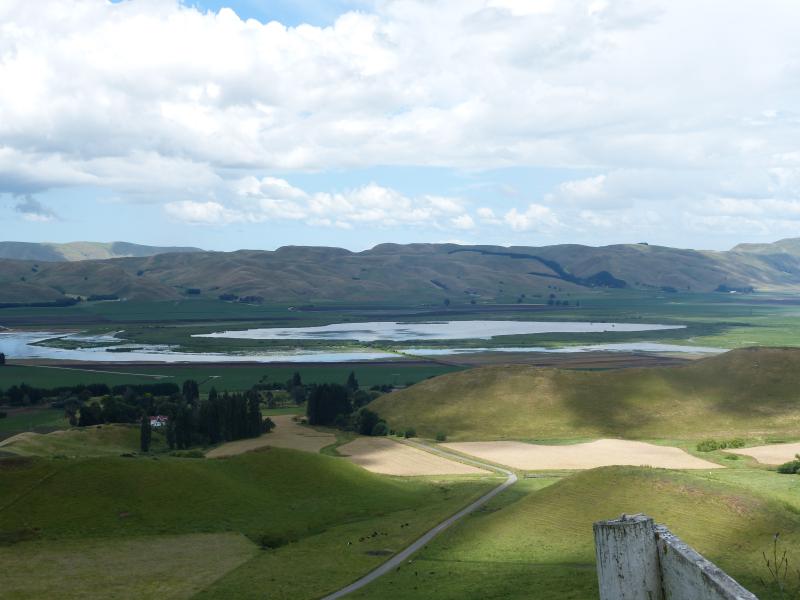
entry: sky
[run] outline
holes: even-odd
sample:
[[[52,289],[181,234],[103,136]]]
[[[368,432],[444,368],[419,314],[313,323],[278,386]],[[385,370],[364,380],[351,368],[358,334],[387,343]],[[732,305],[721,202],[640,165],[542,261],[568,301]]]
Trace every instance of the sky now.
[[[380,243],[445,242],[506,245],[648,243],[723,250],[742,242],[766,242],[800,234],[800,2],[789,0],[341,0],[0,0],[0,240],[49,242],[121,240],[154,245],[191,245],[214,250],[271,249],[286,245],[327,245],[362,250]]]

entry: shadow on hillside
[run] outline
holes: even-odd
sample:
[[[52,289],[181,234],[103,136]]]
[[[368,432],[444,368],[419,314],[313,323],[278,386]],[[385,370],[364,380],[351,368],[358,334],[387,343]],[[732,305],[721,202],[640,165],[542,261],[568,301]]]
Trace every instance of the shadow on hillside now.
[[[568,376],[562,375],[565,380],[559,383],[565,408],[572,413],[572,425],[575,429],[599,435],[615,437],[636,437],[639,431],[651,424],[658,417],[648,410],[646,399],[652,390],[649,378],[644,379],[624,376],[622,372],[603,372],[601,373],[572,373]]]

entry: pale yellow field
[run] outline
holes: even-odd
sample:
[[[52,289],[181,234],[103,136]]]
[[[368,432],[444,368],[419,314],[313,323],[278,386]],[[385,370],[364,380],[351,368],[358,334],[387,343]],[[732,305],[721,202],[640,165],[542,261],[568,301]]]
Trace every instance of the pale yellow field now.
[[[383,474],[407,476],[423,475],[490,474],[482,469],[444,458],[406,445],[388,438],[380,437],[361,437],[338,448],[339,453],[347,456],[348,460],[370,471]]]
[[[309,427],[300,425],[293,421],[292,415],[280,415],[271,417],[277,426],[273,431],[256,438],[233,441],[222,445],[210,451],[205,455],[209,458],[218,458],[236,455],[263,447],[268,446],[300,450],[317,453],[324,447],[333,444],[336,440],[335,435],[317,431]]]
[[[790,461],[794,459],[796,454],[800,453],[800,441],[793,443],[789,443],[773,444],[755,447],[735,449],[727,449],[726,452],[742,455],[749,456],[756,459],[760,463],[771,465],[779,465]]]
[[[579,469],[587,469],[614,465],[647,466],[678,469],[709,469],[722,468],[721,466],[692,456],[678,448],[624,440],[602,439],[593,442],[567,445],[539,445],[511,441],[446,443],[444,447],[489,461],[522,470]]]

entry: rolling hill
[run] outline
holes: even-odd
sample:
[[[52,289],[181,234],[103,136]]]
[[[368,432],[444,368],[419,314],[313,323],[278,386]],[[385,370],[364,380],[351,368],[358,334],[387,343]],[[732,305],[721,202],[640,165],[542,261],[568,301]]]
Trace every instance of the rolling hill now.
[[[645,468],[609,467],[579,473],[537,490],[539,478],[518,483],[514,491],[505,492],[472,518],[468,527],[452,528],[414,557],[413,567],[398,569],[351,596],[356,600],[378,599],[411,600],[422,596],[442,600],[469,598],[560,600],[598,598],[592,522],[641,512],[652,516],[764,600],[784,598],[776,586],[765,586],[761,580],[769,579],[762,552],[771,553],[774,533],[781,532],[780,545],[793,560],[798,550],[798,506],[796,493],[775,498],[794,483],[775,473],[748,473],[759,489],[728,486],[728,472],[713,476]]]
[[[617,437],[631,439],[672,439],[695,440],[707,438],[729,439],[735,437],[762,439],[780,437],[800,439],[800,349],[746,348],[679,366],[641,368],[594,372],[540,368],[529,366],[493,366],[452,373],[422,382],[404,390],[382,396],[369,405],[395,429],[416,428],[418,434],[433,438],[439,431],[447,434],[449,440],[488,440],[492,439],[555,440],[578,438]]]
[[[455,244],[383,244],[362,252],[322,247],[284,247],[274,251],[198,252],[172,252],[150,256],[62,262],[0,260],[0,303],[66,301],[74,297],[108,297],[147,300],[168,300],[189,296],[255,302],[313,303],[330,301],[360,303],[440,303],[446,299],[454,303],[535,301],[544,303],[552,293],[566,294],[598,288],[668,292],[696,292],[800,289],[800,245],[786,239],[773,245],[745,246],[726,252],[686,250],[640,244],[593,247],[574,245],[535,247],[459,246]]]
[[[90,458],[86,459],[13,457],[0,459],[0,569],[4,572],[2,598],[188,598],[210,586],[209,598],[263,598],[265,589],[274,600],[317,598],[359,577],[385,560],[383,548],[401,548],[494,485],[495,481],[464,478],[457,480],[400,479],[376,475],[338,458],[291,450],[267,449],[221,460],[176,458],[164,455]]]
[[[40,243],[4,241],[0,243],[0,259],[23,260],[46,262],[66,262],[86,260],[100,260],[124,257],[145,257],[165,253],[201,252],[200,248],[182,247],[158,247],[122,242],[103,243],[99,242]]]

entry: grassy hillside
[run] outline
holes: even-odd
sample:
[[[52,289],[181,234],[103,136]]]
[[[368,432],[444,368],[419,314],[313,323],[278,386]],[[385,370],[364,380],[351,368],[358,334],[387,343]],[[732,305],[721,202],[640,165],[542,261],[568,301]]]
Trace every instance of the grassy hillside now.
[[[179,247],[156,247],[123,242],[102,243],[98,242],[42,243],[20,242],[0,242],[0,258],[6,259],[51,262],[57,262],[87,260],[98,260],[123,257],[141,257],[170,252],[201,252],[199,248]]]
[[[124,577],[131,587],[119,597],[150,597],[153,583],[146,569],[153,565],[152,555],[162,557],[161,570],[181,572],[195,559],[199,569],[210,562],[195,551],[195,543],[227,566],[221,571],[209,564],[213,578],[167,576],[165,597],[188,597],[240,564],[243,569],[253,560],[261,582],[249,578],[243,584],[233,571],[227,586],[233,590],[243,587],[245,592],[221,597],[262,597],[265,588],[286,590],[286,595],[273,594],[269,597],[313,598],[354,578],[383,560],[381,548],[400,547],[492,485],[491,481],[465,477],[459,480],[405,479],[376,476],[341,459],[288,450],[270,449],[221,460],[162,458],[100,458],[69,460],[22,458],[0,458],[0,571],[16,574],[11,584],[18,598],[33,598],[60,583],[59,597],[105,598],[105,588],[98,587],[92,569],[106,574],[122,567],[138,578]],[[306,594],[293,593],[296,570],[311,566],[334,576],[318,578],[307,574],[303,586]],[[38,565],[36,586],[28,585],[23,576],[30,576],[32,565]],[[77,570],[66,582],[63,575],[64,563]],[[190,538],[196,536],[224,536],[219,538]]]
[[[255,537],[264,534],[296,539],[325,528],[329,522],[361,518],[441,499],[445,493],[424,482],[397,480],[371,474],[342,460],[276,448],[220,460],[162,458],[100,458],[75,461],[50,461],[31,459],[26,468],[2,472],[3,490],[0,494],[0,531],[7,536],[23,529],[36,532],[36,538],[88,537],[169,533],[240,531]]]
[[[139,426],[115,424],[90,427],[65,429],[45,434],[25,432],[0,441],[0,451],[21,456],[55,456],[64,457],[117,456],[123,453],[138,452],[140,443]],[[165,450],[166,446],[163,436],[156,432],[152,446],[153,451]]]
[[[751,348],[738,350],[683,366],[588,372],[519,366],[486,367],[445,375],[379,398],[369,405],[398,430],[414,426],[420,435],[432,437],[438,432],[445,432],[450,440],[509,439],[551,440],[608,436],[635,439],[657,438],[695,440],[709,437],[762,439],[774,437],[800,439],[800,349]]]
[[[652,516],[765,600],[782,596],[762,587],[759,578],[768,576],[760,552],[771,552],[773,535],[779,531],[794,566],[800,561],[800,541],[797,497],[791,506],[770,497],[768,493],[746,492],[726,484],[710,482],[700,475],[650,469],[613,467],[579,473],[539,491],[539,481],[522,481],[518,488],[497,498],[486,508],[435,541],[407,565],[355,594],[352,598],[428,598],[440,600],[470,597],[490,598],[585,599],[597,598],[592,522],[640,512]],[[772,479],[782,477],[771,472]]]
[[[599,287],[708,293],[717,289],[796,289],[800,284],[800,255],[786,251],[786,244],[758,251],[704,252],[638,244],[601,247],[565,245],[538,248],[529,247],[461,246],[453,244],[386,244],[358,253],[336,248],[308,247],[284,247],[275,251],[199,252],[171,253],[144,257],[62,263],[0,260],[0,302],[43,301],[72,296],[113,295],[123,298],[150,300],[178,299],[187,295],[214,298],[224,294],[234,297],[258,297],[270,302],[441,302],[445,299],[464,304],[471,300],[513,302],[522,298],[547,300],[551,293],[562,294]]]

